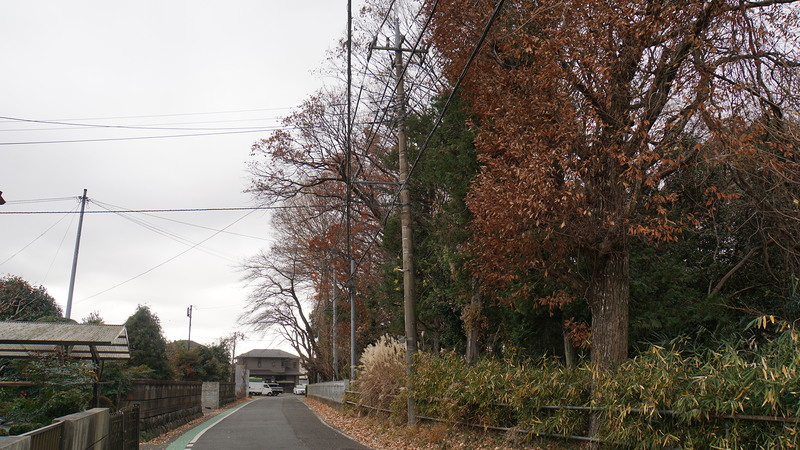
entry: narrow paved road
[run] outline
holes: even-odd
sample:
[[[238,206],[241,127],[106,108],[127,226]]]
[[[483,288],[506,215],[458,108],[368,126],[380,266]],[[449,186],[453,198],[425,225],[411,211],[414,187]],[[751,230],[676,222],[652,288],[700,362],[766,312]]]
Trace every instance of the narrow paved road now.
[[[368,448],[348,438],[321,421],[305,403],[290,394],[286,394],[276,397],[265,397],[250,401],[227,415],[217,420],[211,420],[200,425],[171,444],[167,450],[329,450],[369,450]]]

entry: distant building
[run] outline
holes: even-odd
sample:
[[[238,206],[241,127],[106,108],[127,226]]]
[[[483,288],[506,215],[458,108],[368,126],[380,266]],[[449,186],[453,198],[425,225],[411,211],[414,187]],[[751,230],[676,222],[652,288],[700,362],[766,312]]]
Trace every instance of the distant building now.
[[[253,378],[261,378],[265,381],[272,382],[276,382],[282,386],[285,392],[291,393],[295,385],[299,384],[302,373],[300,361],[299,357],[281,350],[261,349],[255,349],[240,355],[236,357],[237,363],[249,371],[249,376]]]

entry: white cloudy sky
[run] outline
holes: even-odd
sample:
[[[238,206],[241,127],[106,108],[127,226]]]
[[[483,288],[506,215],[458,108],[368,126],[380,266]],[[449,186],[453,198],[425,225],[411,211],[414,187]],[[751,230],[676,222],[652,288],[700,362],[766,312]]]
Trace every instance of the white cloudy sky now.
[[[237,262],[270,244],[269,216],[263,211],[181,212],[125,215],[97,213],[105,208],[142,209],[237,208],[250,206],[246,168],[251,144],[269,131],[228,134],[248,127],[268,129],[326,81],[312,73],[323,65],[326,53],[346,32],[347,0],[141,0],[134,2],[38,0],[0,0],[0,190],[8,203],[0,207],[0,276],[18,275],[35,285],[42,285],[65,308],[78,220],[77,215],[64,213],[79,210],[78,198],[86,188],[90,201],[84,221],[71,318],[79,320],[95,310],[109,323],[122,323],[142,303],[157,313],[168,340],[185,339],[189,333],[186,308],[193,304],[192,339],[206,344],[239,329],[236,322],[248,295],[236,270]],[[255,348],[275,347],[287,349],[285,344],[251,334],[237,345],[237,354]],[[119,127],[176,128],[172,130],[135,129]],[[149,139],[160,136],[190,136]],[[24,211],[38,214],[9,214]]]

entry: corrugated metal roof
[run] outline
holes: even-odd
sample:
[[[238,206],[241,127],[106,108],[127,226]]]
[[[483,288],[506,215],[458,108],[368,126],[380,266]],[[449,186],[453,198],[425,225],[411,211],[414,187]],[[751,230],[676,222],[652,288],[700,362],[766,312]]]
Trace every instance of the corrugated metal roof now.
[[[0,321],[0,357],[28,357],[32,354],[41,353],[67,353],[72,357],[76,358],[100,360],[107,359],[130,359],[127,331],[124,325],[99,325],[60,323],[16,322]]]

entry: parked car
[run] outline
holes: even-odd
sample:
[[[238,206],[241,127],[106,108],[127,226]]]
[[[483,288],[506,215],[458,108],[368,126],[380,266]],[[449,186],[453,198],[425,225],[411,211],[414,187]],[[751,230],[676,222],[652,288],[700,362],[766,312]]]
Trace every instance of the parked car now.
[[[293,390],[294,394],[297,395],[305,395],[306,391],[306,389],[305,385],[296,385]]]
[[[270,386],[266,383],[253,381],[250,381],[248,388],[248,396],[259,395],[270,396],[275,395],[272,390]]]
[[[271,382],[265,383],[265,385],[269,387],[272,391],[272,395],[278,395],[282,393],[283,393],[283,388],[277,383]]]

